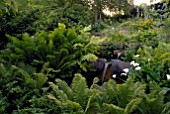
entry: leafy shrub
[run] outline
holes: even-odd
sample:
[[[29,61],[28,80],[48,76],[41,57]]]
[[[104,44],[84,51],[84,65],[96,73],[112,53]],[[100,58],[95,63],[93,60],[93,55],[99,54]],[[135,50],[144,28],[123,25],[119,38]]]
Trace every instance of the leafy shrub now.
[[[0,20],[3,19],[0,22],[0,38],[2,39],[0,45],[0,49],[4,49],[8,41],[5,35],[6,34],[17,37],[17,38],[21,39],[23,33],[30,33],[28,34],[33,35],[37,32],[41,32],[42,30],[47,31],[52,31],[53,29],[58,27],[58,23],[64,23],[66,26],[66,28],[75,27],[77,33],[81,29],[82,29],[86,26],[90,25],[91,21],[89,17],[90,17],[90,15],[87,11],[86,12],[87,8],[81,4],[77,3],[72,4],[66,0],[63,4],[59,4],[57,3],[61,1],[51,0],[46,1],[42,0],[37,0],[33,1],[27,0],[23,1],[21,0],[17,0],[19,12],[14,17],[13,15],[9,16],[0,17]]]
[[[139,63],[141,67],[141,70],[136,72],[136,71],[133,72],[134,74],[135,75],[131,74],[132,75],[137,79],[141,80],[145,82],[149,82],[154,80],[156,82],[163,86],[169,87],[168,81],[166,75],[169,74],[170,62],[170,55],[169,48],[170,50],[170,45],[165,43],[159,43],[159,45],[155,48],[150,47],[152,46],[144,46],[137,51],[140,56],[138,57],[134,57],[134,58],[138,64]]]
[[[132,56],[137,53],[137,50],[144,45],[150,46],[154,47],[153,48],[157,46],[159,42],[159,36],[158,38],[159,33],[157,29],[155,29],[156,25],[154,24],[156,23],[149,19],[145,19],[147,20],[140,20],[136,21],[130,20],[126,22],[122,23],[114,29],[110,30],[109,28],[108,32],[106,29],[105,33],[107,36],[108,41],[107,42],[109,43],[108,47],[109,53],[112,53],[114,49],[124,50],[125,54],[124,60],[128,61],[132,60]]]
[[[135,23],[133,25],[133,29],[136,30],[136,29],[139,30],[143,31],[147,30],[154,29],[154,27],[156,27],[155,23],[150,19],[140,20],[140,19]]]
[[[22,40],[20,40],[14,37],[8,36],[11,41],[7,44],[7,48],[3,50],[1,50],[1,62],[8,66],[9,67],[12,65],[20,66],[18,65],[22,64],[29,65],[35,68],[36,72],[40,72],[43,67],[43,65],[49,62],[48,65],[49,70],[47,70],[47,72],[56,74],[51,76],[51,77],[55,76],[62,77],[60,76],[66,77],[71,76],[73,72],[80,72],[81,70],[86,71],[88,66],[87,62],[92,61],[94,61],[98,58],[94,55],[98,50],[99,44],[102,40],[90,36],[83,29],[81,35],[77,35],[74,28],[66,29],[64,24],[59,24],[60,27],[55,29],[51,32],[50,33],[43,31],[40,33],[38,33],[33,36],[29,36],[28,34],[24,34]],[[87,29],[88,31],[88,28],[84,28]]]
[[[41,80],[45,78],[39,76],[38,79],[33,80],[31,76],[32,75],[30,75],[21,69],[14,66],[10,67],[11,68],[7,68],[2,64],[0,64],[0,90],[1,90],[0,94],[1,98],[0,99],[1,103],[0,104],[0,112],[3,113],[12,113],[13,111],[21,109],[26,106],[30,104],[28,101],[29,100],[35,97],[35,98],[39,96],[40,96],[40,89],[42,85]],[[31,67],[29,70],[31,71]],[[35,86],[36,85],[38,86]]]
[[[58,23],[63,23],[65,24],[67,28],[73,27],[77,27],[80,25],[84,27],[89,25],[90,23],[89,17],[85,9],[87,9],[81,4],[73,4],[73,5],[68,2],[64,3],[63,5],[59,5],[56,0],[45,1],[41,0],[37,1],[33,1],[25,0],[28,2],[25,2],[18,0],[19,7],[19,11],[21,11],[14,17],[13,17],[6,22],[7,23],[2,24],[3,28],[1,29],[7,34],[9,34],[13,36],[20,35],[25,32],[26,32],[32,35],[36,32],[39,32],[43,30],[48,31],[52,30],[57,27],[58,27]]]

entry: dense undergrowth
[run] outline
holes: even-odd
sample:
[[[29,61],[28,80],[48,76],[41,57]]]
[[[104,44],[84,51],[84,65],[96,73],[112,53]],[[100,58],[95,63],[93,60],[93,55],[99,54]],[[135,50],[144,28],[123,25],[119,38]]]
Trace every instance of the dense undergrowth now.
[[[95,28],[93,24],[94,20],[86,5],[80,0],[76,2],[71,0],[70,1],[60,1],[56,0],[44,1],[41,0],[37,1],[29,1],[17,0],[18,4],[18,9],[16,6],[16,2],[12,0],[8,0],[5,5],[5,1],[0,2],[0,31],[0,91],[0,113],[5,114],[97,114],[170,114],[170,50],[170,30],[169,26],[170,22],[168,17],[163,20],[152,16],[159,14],[154,12],[149,12],[149,18],[136,18],[124,20],[114,23],[110,20],[106,18],[106,22],[99,20]],[[102,45],[106,51],[104,56],[108,59],[115,59],[113,53],[115,49],[123,52],[123,56],[118,57],[119,59],[130,62],[132,66],[126,74],[127,78],[122,84],[118,84],[112,79],[100,86],[97,84],[99,79],[88,72],[94,71],[93,64],[97,59]],[[94,31],[100,36],[92,36]],[[88,82],[93,80],[93,84],[88,86]],[[157,26],[161,23],[161,27]],[[89,76],[81,76],[85,74]],[[169,14],[166,11],[165,15]]]

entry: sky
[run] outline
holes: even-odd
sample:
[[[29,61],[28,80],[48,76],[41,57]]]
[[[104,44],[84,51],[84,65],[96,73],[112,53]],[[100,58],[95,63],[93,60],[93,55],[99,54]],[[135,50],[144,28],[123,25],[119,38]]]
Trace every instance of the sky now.
[[[150,4],[150,0],[134,0],[134,5],[138,5],[138,6],[142,4],[142,3],[146,3],[148,6]],[[107,9],[103,10],[103,12],[107,15],[113,16],[115,13],[116,12],[111,12]],[[153,3],[157,3],[158,2],[162,0],[153,0]]]
[[[143,3],[145,3],[149,5],[150,4],[150,0],[134,0],[134,5],[139,5]],[[153,0],[153,3],[159,2],[161,0]]]

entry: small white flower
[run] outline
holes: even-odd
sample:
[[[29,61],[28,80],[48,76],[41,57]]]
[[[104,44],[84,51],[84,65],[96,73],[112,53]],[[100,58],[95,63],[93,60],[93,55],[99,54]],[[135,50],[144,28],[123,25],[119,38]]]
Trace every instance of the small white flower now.
[[[138,54],[133,57],[137,57],[136,58],[140,56],[139,54]]]
[[[139,66],[139,63],[134,62],[136,61],[132,61],[131,60],[130,65],[133,65],[135,67]]]
[[[151,59],[149,57],[148,61],[149,63]]]
[[[141,66],[140,68],[139,66],[134,69],[136,70],[141,70]]]
[[[113,74],[112,77],[115,78],[116,78],[116,74]]]
[[[166,74],[167,78],[167,80],[170,80],[170,74]]]
[[[130,69],[126,68],[122,70],[126,73],[130,72],[129,71],[129,70]]]
[[[132,65],[136,62],[134,61],[132,61],[131,60],[130,65]]]
[[[124,73],[121,73],[120,76],[126,76],[128,74]]]
[[[134,67],[139,66],[139,63],[134,63],[133,65]]]

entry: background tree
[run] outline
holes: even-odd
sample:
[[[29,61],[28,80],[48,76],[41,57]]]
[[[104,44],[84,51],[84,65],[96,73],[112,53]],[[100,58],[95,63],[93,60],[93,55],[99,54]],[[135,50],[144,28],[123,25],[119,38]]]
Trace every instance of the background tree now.
[[[96,0],[90,1],[92,0],[87,0],[86,3],[87,5],[88,3],[89,9],[93,14],[95,16],[94,19],[96,23],[98,20],[102,18],[101,15],[104,9],[109,9],[111,11],[116,12],[120,12],[118,13],[122,12],[126,13],[129,12],[132,5],[131,3],[132,1],[129,2],[128,0],[120,0],[122,1],[118,0]]]
[[[18,11],[17,5],[15,0],[1,0],[0,3],[0,16],[4,15],[2,14],[6,14],[10,15],[10,13],[12,13],[16,14]]]

